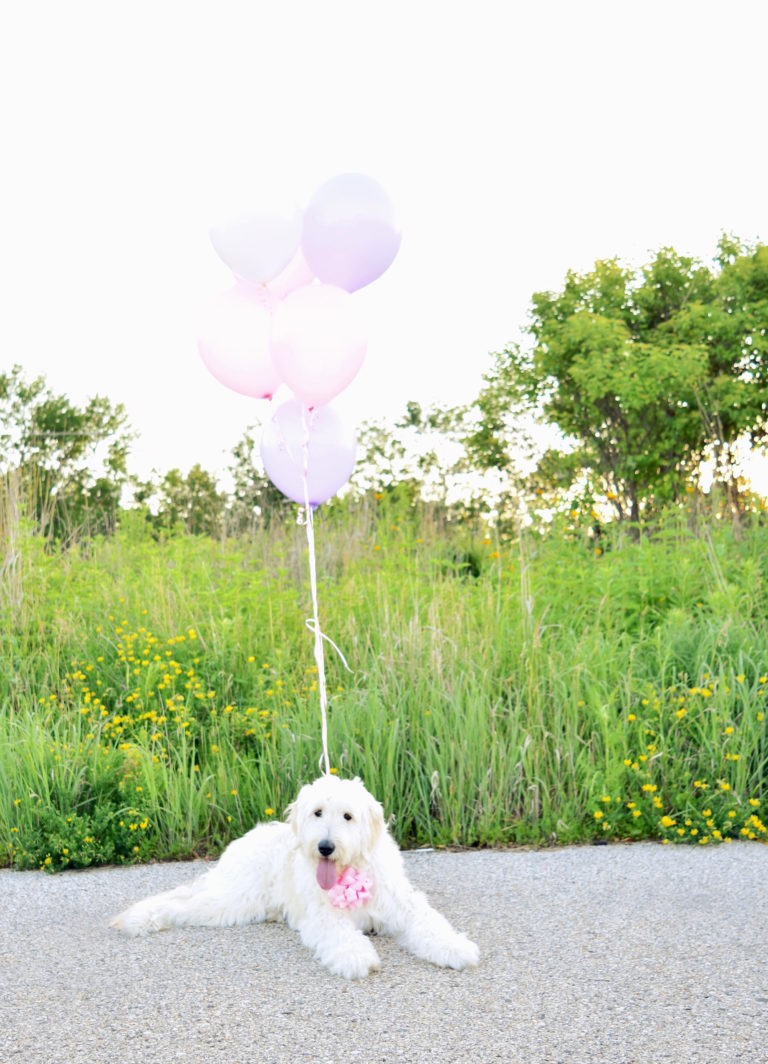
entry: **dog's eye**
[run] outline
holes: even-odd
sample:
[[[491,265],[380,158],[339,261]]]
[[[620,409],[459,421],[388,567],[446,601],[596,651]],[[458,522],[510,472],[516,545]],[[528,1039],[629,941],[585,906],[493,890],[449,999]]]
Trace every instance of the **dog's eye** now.
[[[351,814],[347,812],[348,813],[344,813],[344,819],[350,822],[353,818]]]
[[[321,817],[322,815],[322,810],[323,809],[319,808],[314,811],[314,815],[317,817]]]

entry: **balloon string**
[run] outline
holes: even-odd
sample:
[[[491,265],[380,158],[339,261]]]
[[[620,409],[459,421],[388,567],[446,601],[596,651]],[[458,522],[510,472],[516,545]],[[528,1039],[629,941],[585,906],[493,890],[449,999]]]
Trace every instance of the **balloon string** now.
[[[352,671],[343,653],[336,643],[324,632],[320,631],[320,636],[333,647],[347,672],[352,673]],[[305,621],[305,625],[311,632],[315,633],[316,629],[316,621],[310,618]]]
[[[315,546],[312,507],[309,500],[308,477],[309,444],[310,436],[308,412],[306,406],[302,406],[302,417],[304,429],[304,436],[302,448],[303,460],[303,483],[305,506],[311,593],[313,608],[313,620],[306,622],[314,634],[314,653],[318,674],[318,686],[320,701],[323,750],[319,765],[325,765],[325,774],[330,775],[330,764],[328,750],[327,697],[323,643],[323,634],[320,627],[318,603]]]

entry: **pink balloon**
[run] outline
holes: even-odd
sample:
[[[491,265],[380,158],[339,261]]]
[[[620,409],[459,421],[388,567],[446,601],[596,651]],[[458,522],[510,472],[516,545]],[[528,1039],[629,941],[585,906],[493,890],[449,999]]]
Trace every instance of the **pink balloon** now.
[[[210,234],[213,245],[220,257],[238,278],[257,283],[267,282],[278,276],[291,262],[300,244],[302,229],[302,214],[296,209],[286,209],[279,213],[255,213],[230,219],[212,228]]]
[[[270,354],[270,337],[275,299],[264,286],[237,285],[223,293],[210,303],[204,315],[198,341],[199,350],[204,363],[216,379],[238,393],[257,398],[270,398],[281,382]]]
[[[352,292],[370,283],[382,274],[395,258],[401,242],[401,235],[395,223],[393,207],[384,189],[372,178],[359,173],[345,173],[332,178],[317,189],[305,213],[302,240],[302,249],[309,266],[320,280]]]
[[[277,373],[306,406],[321,406],[340,393],[356,375],[365,357],[366,343],[359,314],[353,298],[345,290],[320,283],[300,288],[286,296],[275,310],[271,346],[272,358]]]
[[[314,275],[306,262],[300,248],[295,254],[292,260],[284,270],[268,284],[269,291],[278,299],[282,299],[291,292],[300,287],[310,284],[314,279]]]
[[[301,505],[305,505],[304,476],[305,454],[303,445],[307,444],[307,486],[310,505],[317,505],[328,500],[345,484],[354,469],[356,454],[356,439],[354,431],[346,427],[337,412],[330,405],[302,410],[302,405],[294,398],[281,405],[264,427],[260,451],[265,470],[270,479],[282,493]]]

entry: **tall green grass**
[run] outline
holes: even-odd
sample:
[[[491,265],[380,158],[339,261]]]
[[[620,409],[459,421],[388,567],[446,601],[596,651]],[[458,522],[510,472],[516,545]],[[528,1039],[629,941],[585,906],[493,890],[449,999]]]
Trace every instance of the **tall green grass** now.
[[[349,659],[351,675],[328,650],[330,753],[335,771],[360,775],[392,815],[393,832],[403,844],[479,846],[649,837],[708,844],[732,838],[765,839],[768,676],[768,530],[756,520],[739,534],[719,523],[694,536],[678,518],[635,543],[605,533],[598,548],[575,519],[543,535],[530,530],[504,540],[447,526],[428,511],[416,512],[386,498],[319,514],[316,527],[321,623]],[[320,715],[311,639],[303,621],[310,611],[304,529],[289,522],[246,541],[175,537],[155,542],[136,515],[127,515],[117,535],[57,553],[24,531],[8,594],[0,595],[0,861],[19,867],[60,868],[216,851],[255,822],[279,816],[300,785],[320,770]]]

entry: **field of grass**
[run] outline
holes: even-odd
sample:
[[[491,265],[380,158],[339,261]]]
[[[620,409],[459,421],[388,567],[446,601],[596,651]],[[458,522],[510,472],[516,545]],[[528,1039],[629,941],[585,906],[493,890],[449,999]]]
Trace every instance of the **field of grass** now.
[[[694,535],[677,519],[636,543],[604,534],[597,548],[578,517],[543,536],[532,531],[502,540],[445,526],[428,512],[415,513],[385,498],[317,515],[320,621],[350,661],[351,675],[328,650],[330,755],[335,772],[360,775],[384,804],[400,843],[475,846],[650,838],[709,845],[734,838],[767,839],[768,529],[757,521],[738,535],[718,521]],[[303,623],[311,611],[303,528],[288,522],[243,541],[176,536],[157,542],[133,514],[115,536],[62,553],[46,552],[36,537],[23,533],[17,563],[7,562],[0,597],[0,864],[51,869],[216,852],[258,820],[279,817],[301,783],[317,775],[321,752],[319,703],[310,634]]]

